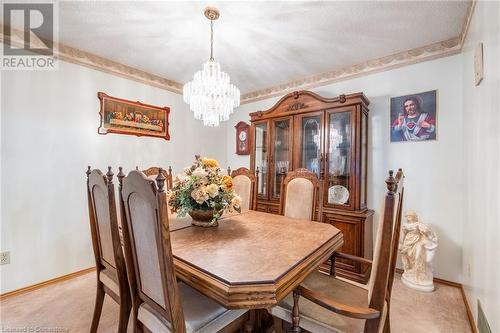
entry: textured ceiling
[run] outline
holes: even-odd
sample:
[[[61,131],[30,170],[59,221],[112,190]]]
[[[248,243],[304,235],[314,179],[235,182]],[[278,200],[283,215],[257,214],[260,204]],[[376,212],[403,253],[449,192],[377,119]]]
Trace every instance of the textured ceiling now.
[[[203,14],[204,7],[208,5],[215,6],[221,11],[221,18],[215,22],[215,58],[243,93],[254,91],[311,75],[334,70],[369,60],[459,36],[462,30],[469,5],[468,1],[328,2],[161,2],[85,1],[81,2],[59,2],[59,42],[181,83],[191,80],[192,76],[209,57],[210,24]]]

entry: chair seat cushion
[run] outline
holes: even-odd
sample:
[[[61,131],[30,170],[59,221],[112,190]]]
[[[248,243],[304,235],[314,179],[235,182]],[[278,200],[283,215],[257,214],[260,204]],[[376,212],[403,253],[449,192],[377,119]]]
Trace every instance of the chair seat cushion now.
[[[363,332],[365,323],[365,320],[352,318],[337,314],[322,307],[310,301],[303,297],[299,297],[300,322],[300,326],[305,329],[311,332],[343,332],[354,333]],[[368,307],[367,290],[350,284],[319,272],[313,272],[301,285],[312,290],[321,292],[336,301],[353,306]],[[293,306],[293,297],[290,293],[286,298],[275,307],[270,310],[271,314],[285,321],[291,322],[291,313]]]
[[[209,298],[183,283],[178,283],[179,291],[185,319],[187,333],[206,333],[217,332],[247,312],[246,310],[228,310]],[[152,333],[160,333],[171,332],[171,327],[169,323],[161,318],[158,318],[147,304],[143,303],[139,308],[138,314],[138,318]]]

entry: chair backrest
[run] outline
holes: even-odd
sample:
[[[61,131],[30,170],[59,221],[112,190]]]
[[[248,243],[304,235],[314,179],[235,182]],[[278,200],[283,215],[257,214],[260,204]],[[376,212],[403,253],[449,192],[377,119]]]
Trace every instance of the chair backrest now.
[[[300,168],[288,173],[285,178],[282,185],[282,192],[280,210],[280,214],[288,217],[301,219],[314,220],[316,208],[318,201],[319,189],[320,183],[315,173],[311,172],[304,168]]]
[[[398,254],[400,234],[402,217],[404,190],[404,175],[403,171],[400,167],[395,177],[397,184],[396,193],[399,194],[394,226],[393,229],[392,245],[389,272],[387,292],[386,298],[389,304],[391,296],[397,259]]]
[[[125,256],[134,309],[137,309],[140,304],[145,303],[159,316],[166,319],[172,327],[171,332],[185,332],[185,325],[174,268],[170,238],[164,173],[160,167],[156,180],[152,180],[139,170],[131,171],[127,177],[120,171],[119,177],[120,183],[120,203],[124,217],[123,226],[123,232]]]
[[[121,247],[118,225],[113,180],[113,174],[110,166],[105,176],[100,170],[96,169],[91,171],[90,165],[87,171],[87,191],[89,216],[93,246],[98,274],[103,269],[107,269],[113,273],[118,279],[120,289],[128,289],[126,271],[123,254]]]
[[[155,180],[159,173],[160,168],[162,171],[162,173],[165,178],[166,188],[167,190],[171,190],[173,186],[172,168],[169,165],[168,170],[168,171],[159,167],[151,167],[142,171],[147,177],[153,180]],[[138,170],[138,168],[135,169]]]
[[[371,275],[368,284],[368,301],[370,307],[382,311],[385,303],[389,284],[389,278],[393,269],[393,258],[394,246],[398,247],[394,242],[395,238],[399,238],[399,231],[403,198],[402,194],[404,190],[403,181],[402,183],[403,176],[402,171],[399,179],[393,178],[393,171],[391,170],[386,181],[388,191],[385,195],[381,205],[380,215],[375,244],[374,251]]]
[[[244,167],[241,167],[231,172],[231,176],[233,180],[233,186],[234,190],[242,199],[242,203],[241,207],[244,209],[250,209],[254,210],[256,205],[257,198],[256,187],[257,181],[257,177],[248,169]]]

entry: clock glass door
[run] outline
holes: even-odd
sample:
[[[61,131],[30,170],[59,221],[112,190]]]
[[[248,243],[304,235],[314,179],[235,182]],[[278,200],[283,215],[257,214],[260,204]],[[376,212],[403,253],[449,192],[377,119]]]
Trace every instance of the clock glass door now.
[[[268,133],[268,126],[266,122],[256,124],[255,129],[255,169],[258,170],[258,196],[262,198],[267,198],[268,196],[267,188],[268,180],[268,151],[267,147]]]
[[[238,135],[238,151],[242,154],[248,153],[247,152],[248,149],[247,144],[247,134],[246,130],[242,130]]]

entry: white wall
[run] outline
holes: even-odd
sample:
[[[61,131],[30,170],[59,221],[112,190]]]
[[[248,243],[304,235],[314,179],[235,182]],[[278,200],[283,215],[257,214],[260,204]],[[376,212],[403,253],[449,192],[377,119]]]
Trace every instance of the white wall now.
[[[179,95],[76,65],[61,62],[58,71],[2,71],[1,110],[1,206],[1,251],[11,251],[11,264],[0,267],[2,293],[90,267],[94,265],[90,236],[85,187],[87,164],[105,171],[108,165],[114,166],[116,175],[118,166],[123,166],[127,172],[137,165],[143,168],[155,165],[164,166],[171,165],[177,173],[193,161],[195,152],[216,158],[225,166],[225,130],[203,127],[201,122],[194,120],[192,114]],[[170,107],[170,142],[157,138],[140,138],[133,136],[110,134],[104,136],[96,134],[99,123],[99,109],[98,90],[110,95],[155,105]]]
[[[462,145],[461,54],[436,60],[426,62],[312,89],[319,94],[328,97],[363,91],[370,101],[369,140],[368,204],[371,209],[378,209],[383,194],[388,170],[402,167],[406,176],[404,210],[416,210],[423,221],[432,225],[439,237],[440,243],[435,260],[436,274],[439,278],[461,282],[462,243],[463,199],[463,156]],[[390,97],[439,89],[437,141],[409,143],[390,143]],[[241,120],[249,121],[248,112],[267,109],[280,99],[278,97],[241,106],[233,116],[227,128],[228,143],[227,152],[227,159],[232,168],[249,165],[249,157],[240,157],[234,154],[234,124]],[[375,222],[379,218],[376,211]]]
[[[500,108],[500,3],[479,1],[476,6],[463,52],[463,96],[464,120],[462,131],[464,138],[465,193],[464,212],[463,267],[464,284],[467,297],[477,319],[477,299],[480,301],[493,332],[500,332],[500,200],[499,192],[500,184]],[[484,81],[478,86],[474,86],[474,50],[479,42],[483,42],[484,50]]]

